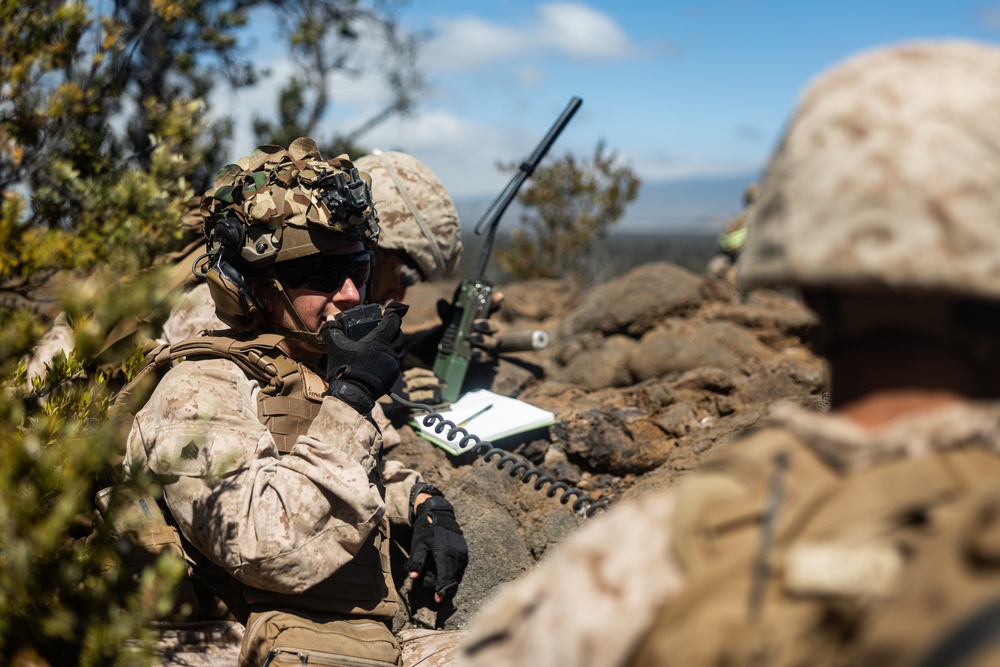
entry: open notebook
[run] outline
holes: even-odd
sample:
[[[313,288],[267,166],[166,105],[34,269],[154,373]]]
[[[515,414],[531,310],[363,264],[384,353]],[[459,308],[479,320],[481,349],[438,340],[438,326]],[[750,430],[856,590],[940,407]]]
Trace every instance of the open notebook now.
[[[556,423],[555,414],[516,399],[496,394],[487,390],[480,389],[466,393],[447,410],[440,413],[444,418],[483,440],[492,442]],[[422,424],[423,414],[418,414],[409,422],[419,434],[453,455],[461,454],[458,444],[461,439],[461,434],[453,441],[447,440],[448,427],[441,434],[434,432],[434,426],[426,427]]]

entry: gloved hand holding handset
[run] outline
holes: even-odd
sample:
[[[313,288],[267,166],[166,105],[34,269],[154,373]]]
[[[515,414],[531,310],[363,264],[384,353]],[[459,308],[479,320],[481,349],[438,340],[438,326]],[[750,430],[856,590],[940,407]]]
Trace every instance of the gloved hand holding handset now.
[[[322,325],[319,333],[327,352],[327,366],[326,377],[328,384],[326,395],[334,396],[355,408],[360,414],[367,415],[374,406],[376,399],[389,392],[400,376],[400,365],[405,353],[404,340],[401,329],[401,321],[409,307],[405,305],[394,301],[387,305],[380,319],[376,307],[360,306],[340,314]]]

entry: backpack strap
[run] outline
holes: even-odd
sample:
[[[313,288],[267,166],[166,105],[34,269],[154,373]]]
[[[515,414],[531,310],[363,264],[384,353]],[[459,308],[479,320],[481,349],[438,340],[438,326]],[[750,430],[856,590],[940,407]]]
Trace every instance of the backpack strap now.
[[[244,372],[267,385],[274,385],[279,392],[284,382],[293,372],[297,372],[297,364],[282,353],[274,354],[284,337],[276,334],[263,334],[250,339],[236,338],[215,335],[198,337],[181,341],[161,352],[153,351],[153,364],[163,363],[163,356],[168,355],[170,360],[192,357],[216,357],[229,359],[238,365]]]
[[[158,345],[146,354],[134,378],[124,386],[116,396],[108,413],[108,419],[116,424],[117,428],[130,428],[132,419],[148,400],[163,372],[176,360],[192,357],[215,357],[229,359],[249,375],[262,383],[272,395],[280,392],[285,383],[298,371],[297,364],[283,354],[274,354],[284,337],[274,334],[265,334],[249,339],[220,335],[202,336],[184,340],[172,345],[165,343]]]

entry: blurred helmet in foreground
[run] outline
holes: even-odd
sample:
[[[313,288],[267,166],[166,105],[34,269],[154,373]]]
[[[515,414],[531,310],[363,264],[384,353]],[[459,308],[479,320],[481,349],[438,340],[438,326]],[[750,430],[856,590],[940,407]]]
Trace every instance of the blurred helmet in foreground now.
[[[739,263],[740,279],[744,286],[790,286],[885,294],[934,292],[1000,300],[1000,49],[968,42],[947,41],[898,46],[858,55],[818,78],[806,91],[770,163],[748,224],[749,235]]]

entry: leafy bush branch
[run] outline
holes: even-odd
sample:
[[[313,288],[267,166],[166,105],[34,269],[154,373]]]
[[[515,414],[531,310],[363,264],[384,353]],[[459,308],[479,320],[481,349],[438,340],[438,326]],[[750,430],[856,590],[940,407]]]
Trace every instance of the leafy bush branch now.
[[[592,256],[595,247],[620,220],[626,208],[638,195],[640,180],[629,166],[620,164],[616,153],[607,151],[604,143],[599,141],[592,157],[581,159],[569,152],[553,162],[540,165],[517,198],[526,211],[521,217],[521,228],[513,231],[508,242],[496,252],[499,268],[510,276],[518,279],[541,278],[571,278],[584,285],[595,277]],[[514,170],[516,165],[506,165],[505,169]]]

